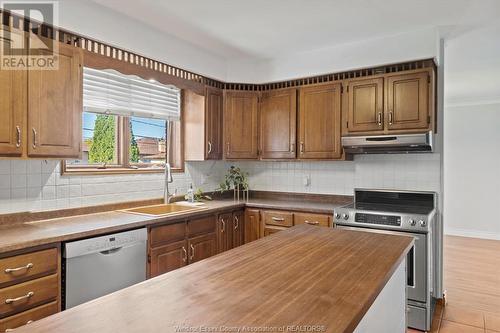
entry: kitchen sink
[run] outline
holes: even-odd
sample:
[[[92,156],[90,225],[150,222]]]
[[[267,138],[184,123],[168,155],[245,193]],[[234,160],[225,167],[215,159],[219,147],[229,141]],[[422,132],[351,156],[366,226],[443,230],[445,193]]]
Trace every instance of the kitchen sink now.
[[[123,212],[142,215],[158,217],[175,215],[190,212],[208,209],[205,207],[201,207],[192,205],[178,204],[173,203],[171,204],[163,204],[147,206],[122,210],[121,211]]]

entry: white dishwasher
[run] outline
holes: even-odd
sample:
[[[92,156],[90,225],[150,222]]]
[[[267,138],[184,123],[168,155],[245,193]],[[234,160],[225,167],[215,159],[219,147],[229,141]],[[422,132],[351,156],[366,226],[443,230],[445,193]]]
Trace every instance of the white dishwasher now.
[[[63,270],[63,292],[64,308],[67,309],[142,281],[146,280],[147,250],[147,228],[143,228],[125,232],[65,243],[63,254],[64,261]]]

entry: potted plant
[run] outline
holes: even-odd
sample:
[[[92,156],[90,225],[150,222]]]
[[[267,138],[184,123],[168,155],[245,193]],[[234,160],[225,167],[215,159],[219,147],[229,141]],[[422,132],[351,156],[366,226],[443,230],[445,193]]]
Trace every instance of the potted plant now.
[[[244,192],[243,193],[243,200],[248,199],[249,184],[248,183],[248,173],[241,170],[239,167],[231,166],[228,171],[224,178],[224,181],[220,183],[218,190],[222,193],[229,190],[234,190],[234,199],[239,201],[240,197],[240,191]]]

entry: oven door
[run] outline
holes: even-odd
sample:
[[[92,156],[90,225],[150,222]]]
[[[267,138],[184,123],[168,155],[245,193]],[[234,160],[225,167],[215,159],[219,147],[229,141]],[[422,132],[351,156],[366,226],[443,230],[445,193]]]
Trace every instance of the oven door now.
[[[427,285],[428,281],[427,276],[428,275],[427,268],[427,235],[407,232],[401,232],[384,230],[367,228],[336,225],[336,227],[340,229],[353,230],[390,234],[408,236],[413,236],[415,240],[414,245],[407,255],[407,295],[408,299],[424,303],[427,302]]]

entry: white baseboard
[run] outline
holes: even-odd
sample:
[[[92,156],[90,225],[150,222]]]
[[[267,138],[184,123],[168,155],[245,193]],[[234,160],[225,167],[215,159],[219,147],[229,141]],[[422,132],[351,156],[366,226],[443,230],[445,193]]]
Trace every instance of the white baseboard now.
[[[470,229],[448,228],[445,227],[444,234],[447,235],[458,236],[475,238],[488,239],[496,240],[500,240],[500,233],[488,232]]]

